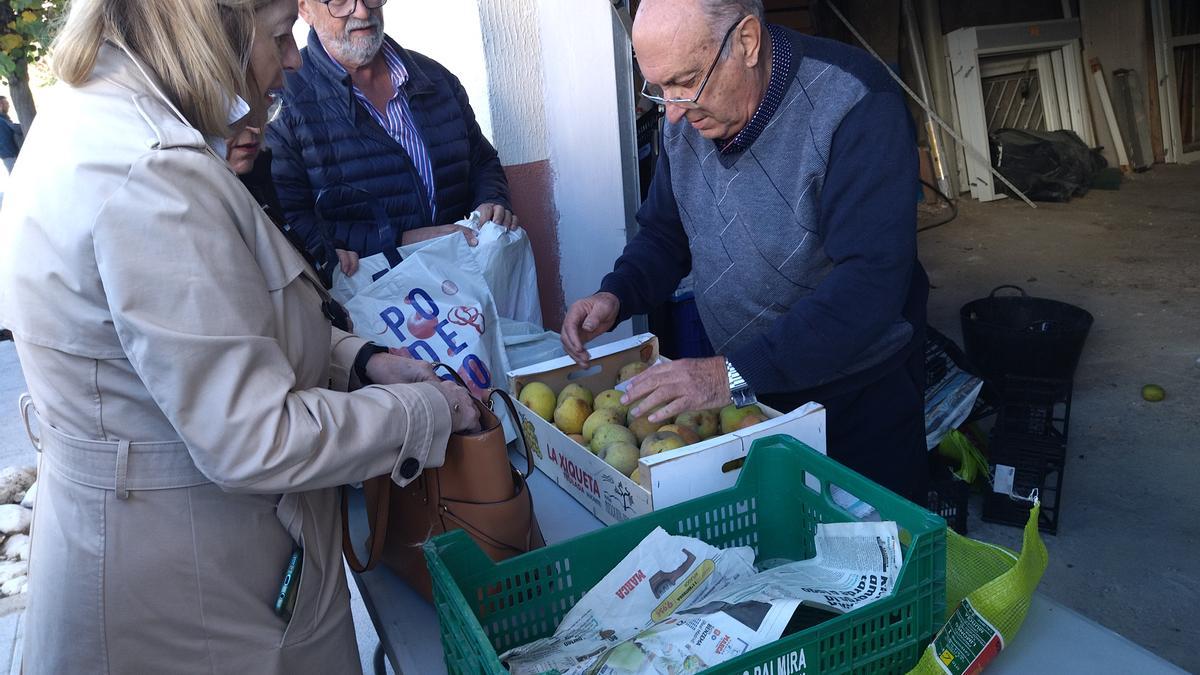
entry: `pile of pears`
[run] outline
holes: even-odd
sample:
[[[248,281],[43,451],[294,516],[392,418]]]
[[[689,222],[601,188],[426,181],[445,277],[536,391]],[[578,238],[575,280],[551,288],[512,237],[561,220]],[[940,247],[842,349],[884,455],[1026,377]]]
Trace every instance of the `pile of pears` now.
[[[639,458],[672,450],[751,426],[766,420],[766,416],[758,406],[736,407],[732,405],[719,409],[685,412],[670,420],[654,423],[649,421],[648,416],[633,417],[629,406],[621,404],[622,392],[613,388],[596,393],[577,383],[568,384],[556,394],[552,388],[542,382],[532,382],[521,387],[518,400],[536,414],[553,424],[570,438],[636,482],[641,482],[637,471]],[[624,382],[646,369],[647,365],[639,360],[621,367],[617,382]]]

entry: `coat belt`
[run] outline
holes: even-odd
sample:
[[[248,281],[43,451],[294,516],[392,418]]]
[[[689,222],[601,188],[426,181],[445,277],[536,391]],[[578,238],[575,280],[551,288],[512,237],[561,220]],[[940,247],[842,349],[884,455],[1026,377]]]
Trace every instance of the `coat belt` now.
[[[29,395],[24,393],[20,400],[22,418],[31,441],[35,447],[60,475],[76,483],[94,488],[116,491],[118,499],[127,499],[129,491],[177,489],[204,485],[212,482],[196,467],[183,441],[152,442],[100,441],[77,438],[64,433],[41,419]],[[34,433],[30,422],[37,419],[38,434]]]

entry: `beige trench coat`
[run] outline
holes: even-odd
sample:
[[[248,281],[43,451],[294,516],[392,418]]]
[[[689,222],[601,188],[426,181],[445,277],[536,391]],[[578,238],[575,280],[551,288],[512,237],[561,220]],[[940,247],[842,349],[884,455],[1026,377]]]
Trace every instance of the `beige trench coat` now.
[[[41,426],[41,476],[32,532],[30,595],[25,632],[24,673],[334,673],[358,671],[359,664],[340,549],[341,528],[336,486],[389,472],[402,485],[422,466],[440,466],[450,429],[449,407],[433,385],[368,386],[351,393],[351,364],[363,341],[329,327],[316,277],[196,129],[184,122],[136,60],[109,44],[103,48],[91,81],[81,88],[58,86],[41,110],[8,187],[0,223],[0,325],[11,328]],[[299,594],[290,624],[275,615],[273,606],[290,554],[298,543],[305,551]]]

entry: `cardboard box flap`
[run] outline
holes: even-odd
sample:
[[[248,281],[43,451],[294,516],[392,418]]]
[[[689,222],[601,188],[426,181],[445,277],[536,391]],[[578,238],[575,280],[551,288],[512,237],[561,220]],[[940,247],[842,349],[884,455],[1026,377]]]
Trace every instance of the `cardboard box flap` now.
[[[767,436],[781,434],[799,438],[824,454],[825,422],[824,407],[816,403],[809,403],[789,413],[777,416],[733,434],[741,442],[729,443],[730,435],[721,436],[675,450],[640,459],[639,467],[641,480],[650,486],[654,508],[662,508],[733,486],[754,440]],[[763,407],[769,413],[775,412]]]
[[[539,381],[558,391],[572,383],[578,383],[596,392],[611,389],[617,384],[617,376],[620,369],[635,359],[647,364],[653,363],[659,356],[659,339],[652,334],[647,333],[606,344],[589,350],[592,358],[590,368],[581,368],[570,356],[564,357],[508,372],[509,390],[514,396],[519,396],[521,387],[532,381]]]

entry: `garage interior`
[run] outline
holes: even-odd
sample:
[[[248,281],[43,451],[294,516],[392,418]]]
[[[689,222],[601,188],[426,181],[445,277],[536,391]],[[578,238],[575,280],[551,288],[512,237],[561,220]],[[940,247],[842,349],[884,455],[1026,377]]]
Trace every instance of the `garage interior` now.
[[[1018,48],[979,57],[982,114],[977,139],[1003,128],[1074,131],[1120,172],[1119,189],[1093,189],[1066,202],[1035,201],[1035,209],[997,183],[980,193],[960,144],[943,132],[956,212],[928,188],[920,212],[919,255],[931,278],[928,325],[963,346],[960,308],[1005,285],[1082,308],[1095,317],[1074,377],[1057,534],[1042,533],[1051,559],[1038,590],[1190,672],[1200,671],[1194,608],[1200,599],[1198,500],[1194,487],[1200,438],[1200,163],[1196,110],[1200,5],[1193,2],[1055,2],[917,2],[916,13],[925,28],[927,12],[937,11],[947,47],[969,27],[1018,26],[1042,45],[1036,52]],[[766,1],[768,19],[808,33],[829,36],[861,46],[855,31],[919,93],[900,2],[835,2],[853,31],[823,3]],[[1019,550],[1021,528],[982,520],[984,496],[977,487],[969,497],[968,536]],[[953,93],[930,106],[966,136]],[[1047,26],[1074,19],[1076,34],[1060,43],[1049,43]],[[925,181],[936,183],[936,173],[929,165],[929,126],[920,131]],[[1156,383],[1167,393],[1161,403],[1143,400],[1142,387]],[[1057,54],[1076,48],[1078,78]],[[985,438],[996,417],[988,415],[975,426]],[[909,100],[918,127],[926,118],[921,106]],[[960,73],[946,53],[948,79]],[[670,318],[660,318],[655,331],[670,330]],[[1103,78],[1107,102],[1097,91]]]

